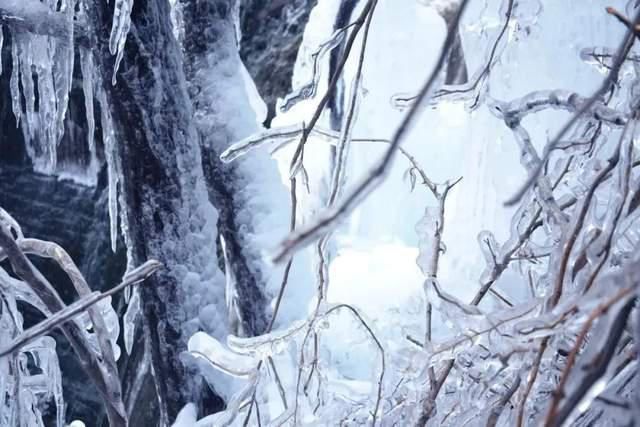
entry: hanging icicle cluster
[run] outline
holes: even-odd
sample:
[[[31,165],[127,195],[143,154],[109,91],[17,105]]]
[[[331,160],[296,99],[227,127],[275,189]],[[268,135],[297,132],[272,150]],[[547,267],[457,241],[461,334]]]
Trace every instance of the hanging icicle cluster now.
[[[72,140],[80,152],[88,146],[89,158],[82,181],[95,184],[100,166],[95,137],[95,123],[94,100],[98,101],[101,111],[101,122],[103,130],[104,154],[108,169],[109,201],[112,247],[115,251],[117,234],[117,169],[115,151],[115,134],[104,91],[100,83],[102,79],[90,50],[76,45],[74,26],[79,22],[88,25],[87,12],[91,6],[86,0],[48,0],[44,2],[29,0],[23,3],[11,2],[2,5],[2,13],[13,22],[21,22],[15,28],[11,27],[11,50],[12,64],[10,80],[12,107],[17,123],[23,133],[27,152],[35,171],[47,174],[59,174],[63,171],[58,163],[58,148],[65,133],[65,122],[72,85],[75,54],[78,46],[87,124],[87,140]],[[117,0],[114,9],[112,30],[109,42],[110,50],[116,57],[112,79],[114,85],[117,71],[123,56],[124,46],[131,23],[130,16],[133,0]],[[0,31],[0,48],[4,42]],[[91,28],[85,26],[84,31],[90,32]]]

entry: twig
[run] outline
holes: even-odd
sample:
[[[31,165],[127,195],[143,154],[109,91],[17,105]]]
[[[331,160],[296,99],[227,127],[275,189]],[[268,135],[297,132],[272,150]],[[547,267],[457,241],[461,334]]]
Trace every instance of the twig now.
[[[353,29],[349,36],[345,45],[343,54],[329,83],[326,91],[319,103],[306,129],[312,129],[318,121],[334,90],[338,83],[341,74],[347,61],[356,38],[363,25],[369,20],[377,4],[377,0],[368,0],[357,20],[353,22]],[[292,158],[291,165],[291,175],[293,176],[298,167],[302,165],[303,159],[304,146],[308,138],[310,131],[305,130]]]
[[[357,309],[347,304],[339,304],[326,311],[327,315],[334,311],[342,309],[346,309],[352,313],[359,321],[362,324],[377,346],[381,356],[381,363],[380,374],[378,378],[378,384],[376,401],[372,415],[372,427],[374,427],[377,420],[377,416],[382,398],[383,381],[385,373],[385,354],[384,349],[381,343],[378,339],[373,331],[358,311]]]
[[[529,374],[526,388],[521,399],[521,403],[518,409],[516,427],[522,427],[524,422],[524,413],[528,398],[529,395],[537,378],[539,371],[542,358],[547,348],[549,339],[547,337],[542,340],[540,347],[536,355],[536,357],[533,363],[533,370]]]
[[[622,335],[628,318],[635,303],[636,298],[630,298],[617,315],[601,348],[601,352],[597,354],[589,364],[589,369],[583,377],[574,393],[566,398],[566,403],[556,412],[554,417],[547,425],[551,427],[558,427],[562,426],[582,399],[585,394],[589,391],[595,382],[603,376],[611,359],[615,353],[616,345]]]
[[[486,425],[486,427],[495,427],[504,409],[511,398],[515,393],[521,384],[521,380],[520,375],[517,375],[512,385],[508,389],[498,402],[492,409]]]
[[[290,234],[276,250],[273,258],[274,262],[281,262],[294,252],[309,244],[320,235],[325,233],[341,218],[350,212],[375,188],[382,182],[395,156],[397,149],[406,137],[409,130],[418,116],[422,105],[429,95],[445,62],[455,37],[455,31],[469,0],[462,0],[446,38],[435,66],[420,92],[415,103],[408,112],[395,132],[387,149],[383,156],[372,169],[353,190],[349,192],[335,208],[331,208],[322,213],[309,225]]]
[[[123,290],[127,287],[141,282],[160,268],[162,264],[154,260],[150,260],[130,272],[123,280],[120,284],[104,292],[94,292],[83,297],[76,301],[72,304],[63,308],[36,325],[28,329],[14,339],[12,343],[0,350],[0,358],[5,357],[16,352],[25,345],[50,332],[57,327],[61,326],[65,323],[70,321],[76,316],[82,313],[100,301],[116,294]]]
[[[617,292],[613,297],[597,306],[592,312],[577,336],[573,347],[567,357],[566,363],[555,391],[553,394],[553,398],[544,422],[544,426],[559,425],[555,420],[558,418],[558,409],[561,400],[565,395],[564,389],[583,343],[585,342],[588,333],[596,319],[604,314],[615,304],[630,295],[634,288],[626,288]]]
[[[551,153],[557,144],[582,116],[585,112],[589,111],[592,107],[610,88],[617,81],[621,67],[635,40],[635,34],[633,30],[628,30],[616,53],[616,58],[609,73],[600,86],[586,102],[579,108],[568,122],[563,126],[550,143],[546,145],[541,161],[522,186],[512,197],[505,201],[505,205],[511,206],[520,201],[525,193],[534,183],[537,179],[548,159]],[[640,23],[640,8],[633,21],[634,27]]]
[[[67,322],[62,330],[75,352],[83,368],[104,398],[110,425],[114,427],[127,426],[127,415],[121,399],[114,398],[110,389],[110,384],[104,376],[100,362],[83,332],[75,322]],[[55,313],[64,309],[65,305],[46,278],[35,268],[20,249],[13,237],[6,231],[4,226],[0,225],[0,247],[5,251],[16,274],[30,286],[48,308],[50,312]]]

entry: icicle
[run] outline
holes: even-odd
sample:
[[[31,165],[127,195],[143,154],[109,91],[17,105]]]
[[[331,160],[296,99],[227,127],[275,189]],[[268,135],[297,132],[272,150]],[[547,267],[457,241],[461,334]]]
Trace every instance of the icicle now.
[[[242,317],[239,304],[239,297],[237,289],[237,281],[235,277],[231,263],[229,259],[226,242],[222,234],[220,236],[220,244],[224,260],[226,284],[225,287],[225,298],[227,311],[228,325],[230,333],[239,336],[245,335]]]
[[[72,82],[74,62],[73,27],[76,0],[51,1],[36,3],[47,12],[61,16],[59,24],[65,26],[64,39],[18,31],[12,33],[12,56],[13,64],[10,84],[12,99],[12,106],[17,122],[21,127],[25,140],[26,151],[32,161],[36,171],[44,173],[56,173],[57,155],[57,147],[64,133],[64,124]]]
[[[112,84],[115,85],[117,72],[124,54],[124,47],[131,23],[131,19],[130,16],[133,5],[133,0],[116,0],[114,8],[113,21],[109,43],[109,47],[111,54],[116,54],[116,59],[112,79]]]
[[[92,174],[96,172],[96,165],[97,161],[95,143],[95,128],[94,105],[94,97],[93,78],[95,71],[95,67],[92,54],[89,50],[82,49],[80,53],[81,60],[82,82],[85,104],[86,115],[88,128],[88,132],[87,137],[90,154],[89,174],[90,172]]]
[[[128,355],[130,355],[132,350],[133,345],[136,321],[141,309],[139,292],[138,288],[134,289],[126,311],[123,318],[124,340],[125,349]]]
[[[100,89],[98,93],[98,99],[100,106],[105,156],[107,164],[108,182],[108,205],[110,221],[110,226],[111,246],[114,253],[117,247],[118,204],[117,195],[117,187],[119,179],[117,169],[115,151],[115,135],[112,119],[104,90]]]
[[[1,24],[0,27],[0,53],[2,52],[2,48],[4,43],[3,28]],[[2,66],[1,55],[0,58],[0,77],[2,74]]]
[[[68,106],[68,102],[73,80],[74,58],[74,27],[73,23],[75,6],[76,0],[68,0],[62,2],[60,12],[65,14],[66,23],[69,28],[67,40],[62,41],[50,39],[50,44],[55,45],[55,52],[53,57],[52,72],[55,85],[55,94],[56,126],[55,139],[57,144],[60,141],[64,133],[64,120]]]
[[[20,57],[18,53],[18,45],[14,35],[14,39],[11,47],[12,53],[12,72],[10,78],[10,89],[12,100],[12,108],[16,121],[16,126],[19,126],[22,115],[22,108],[20,99],[19,82]]]

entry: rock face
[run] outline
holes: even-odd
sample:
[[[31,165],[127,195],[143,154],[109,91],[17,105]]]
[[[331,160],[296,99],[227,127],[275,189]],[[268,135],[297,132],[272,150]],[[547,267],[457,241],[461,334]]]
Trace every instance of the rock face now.
[[[282,97],[290,91],[293,68],[306,24],[311,10],[316,4],[318,0],[275,0],[267,2],[260,0],[241,0],[240,11],[240,23],[242,35],[240,54],[249,72],[254,79],[259,90],[269,109],[266,124],[268,125],[275,114],[275,102],[278,97]]]

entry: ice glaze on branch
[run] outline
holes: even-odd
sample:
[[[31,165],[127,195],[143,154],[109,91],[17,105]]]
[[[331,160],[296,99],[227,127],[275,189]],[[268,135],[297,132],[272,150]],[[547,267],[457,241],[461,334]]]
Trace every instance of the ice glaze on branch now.
[[[365,177],[334,206],[319,214],[316,220],[292,233],[281,244],[277,249],[273,258],[275,262],[281,262],[289,257],[293,253],[312,242],[321,235],[325,233],[344,217],[350,213],[367,195],[381,184],[394,158],[398,148],[405,138],[409,130],[418,116],[423,102],[429,97],[439,74],[445,64],[446,60],[455,40],[455,31],[469,0],[463,0],[455,17],[455,24],[450,27],[435,66],[424,85],[415,102],[394,134],[390,144],[383,156]],[[302,150],[302,142],[297,153]]]
[[[590,98],[586,99],[576,111],[572,117],[561,129],[546,147],[542,156],[542,160],[533,173],[531,173],[525,182],[512,197],[505,201],[505,206],[511,206],[520,201],[525,193],[534,183],[542,171],[550,156],[550,154],[565,135],[576,124],[583,114],[590,110],[600,99],[604,95],[615,85],[619,78],[620,70],[628,55],[633,45],[636,38],[634,29],[630,29],[625,36],[619,46],[616,52],[614,61],[607,76],[599,87]],[[634,26],[640,24],[640,8],[633,20]]]

